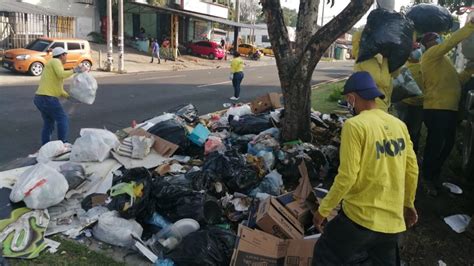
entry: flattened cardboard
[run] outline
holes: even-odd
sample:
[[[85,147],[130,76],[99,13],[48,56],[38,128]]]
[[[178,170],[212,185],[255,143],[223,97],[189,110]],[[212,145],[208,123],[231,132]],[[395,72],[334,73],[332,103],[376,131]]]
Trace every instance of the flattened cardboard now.
[[[161,137],[154,135],[148,132],[141,128],[136,128],[138,129],[132,129],[129,133],[130,136],[141,136],[154,137],[155,141],[153,145],[153,149],[159,154],[166,158],[168,158],[172,156],[176,151],[179,147],[179,146],[166,140],[161,138]]]
[[[292,239],[288,240],[280,239],[264,232],[251,229],[240,224],[237,232],[239,240],[236,244],[231,261],[230,265],[234,266],[247,265],[264,265],[287,266],[307,266],[311,265],[314,246],[317,240],[294,240]]]
[[[307,169],[304,160],[303,160],[299,166],[298,166],[301,177],[299,181],[299,184],[295,190],[293,194],[294,198],[300,202],[301,203],[303,203],[313,191],[311,185]]]
[[[267,94],[259,97],[252,101],[250,105],[251,107],[252,112],[255,114],[261,113],[269,110],[273,108],[273,109],[277,109],[282,107],[281,100],[282,95],[277,93],[269,93]]]
[[[280,238],[291,239],[302,239],[304,236],[304,229],[300,222],[275,198],[270,197],[260,203],[257,214],[256,222],[259,228],[266,232],[271,234]]]

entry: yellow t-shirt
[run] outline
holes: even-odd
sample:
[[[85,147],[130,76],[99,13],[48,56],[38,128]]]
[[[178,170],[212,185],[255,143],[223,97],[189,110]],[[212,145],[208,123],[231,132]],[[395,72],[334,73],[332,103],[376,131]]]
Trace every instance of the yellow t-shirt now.
[[[231,62],[231,73],[242,72],[244,67],[244,63],[241,57],[235,57],[237,58],[233,58]]]
[[[421,64],[419,63],[407,62],[405,65],[411,73],[416,83],[423,93],[423,80],[421,70]],[[404,103],[415,106],[423,106],[423,97],[422,95],[420,96],[412,97],[402,100]]]
[[[71,70],[65,71],[63,65],[60,60],[55,57],[48,62],[44,68],[42,75],[40,79],[39,86],[36,92],[37,95],[43,95],[55,97],[64,97],[68,98],[69,94],[64,90],[63,85],[63,80],[73,75],[73,71]]]
[[[368,60],[358,63],[354,64],[354,71],[356,72],[365,71],[369,73],[374,80],[378,88],[385,96],[383,100],[379,98],[376,99],[377,108],[378,108],[387,112],[391,104],[391,98],[393,90],[393,86],[392,81],[393,77],[389,72],[388,59],[384,58],[379,54],[376,56]]]
[[[404,207],[414,207],[414,202],[418,176],[418,165],[408,131],[404,123],[395,117],[379,109],[365,110],[353,118],[347,120],[342,129],[340,156],[340,164],[337,175],[329,192],[322,201],[318,210],[321,215],[325,217],[342,201],[342,207],[346,215],[354,222],[373,231],[385,233],[398,233],[406,230],[404,218]]]
[[[423,105],[424,109],[433,109],[457,111],[461,94],[461,83],[460,78],[456,70],[450,60],[446,55],[447,53],[463,40],[469,37],[474,31],[474,24],[469,22],[462,28],[458,30],[443,42],[428,49],[423,55],[421,59],[421,69],[423,77],[424,89],[424,101]]]

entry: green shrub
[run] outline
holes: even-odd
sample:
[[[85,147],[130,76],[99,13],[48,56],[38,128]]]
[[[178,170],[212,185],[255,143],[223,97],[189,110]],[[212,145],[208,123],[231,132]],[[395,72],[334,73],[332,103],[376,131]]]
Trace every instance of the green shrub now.
[[[92,42],[102,44],[106,42],[102,34],[98,32],[90,32],[87,36],[92,38]]]
[[[331,89],[330,88],[331,92],[327,99],[327,100],[332,102],[336,102],[343,99],[342,93],[343,91],[343,83],[336,83],[330,85]]]

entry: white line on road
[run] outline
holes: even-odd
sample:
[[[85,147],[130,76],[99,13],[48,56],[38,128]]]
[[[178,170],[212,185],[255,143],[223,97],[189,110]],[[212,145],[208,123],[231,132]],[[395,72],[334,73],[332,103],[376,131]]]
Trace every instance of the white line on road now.
[[[176,75],[172,76],[167,76],[155,77],[143,78],[139,79],[140,81],[151,80],[155,80],[164,79],[173,78],[186,77],[186,75]]]
[[[223,84],[231,83],[233,81],[227,81],[223,82],[209,84],[206,84],[197,86],[198,88],[212,86]]]

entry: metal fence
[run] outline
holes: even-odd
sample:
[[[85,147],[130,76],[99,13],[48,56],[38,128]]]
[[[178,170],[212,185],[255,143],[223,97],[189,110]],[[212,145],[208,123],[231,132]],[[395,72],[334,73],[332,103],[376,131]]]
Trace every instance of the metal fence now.
[[[25,47],[30,42],[39,37],[44,36],[55,38],[69,38],[75,36],[75,17],[69,17],[35,14],[31,14],[14,12],[0,12],[0,49],[7,49]]]

